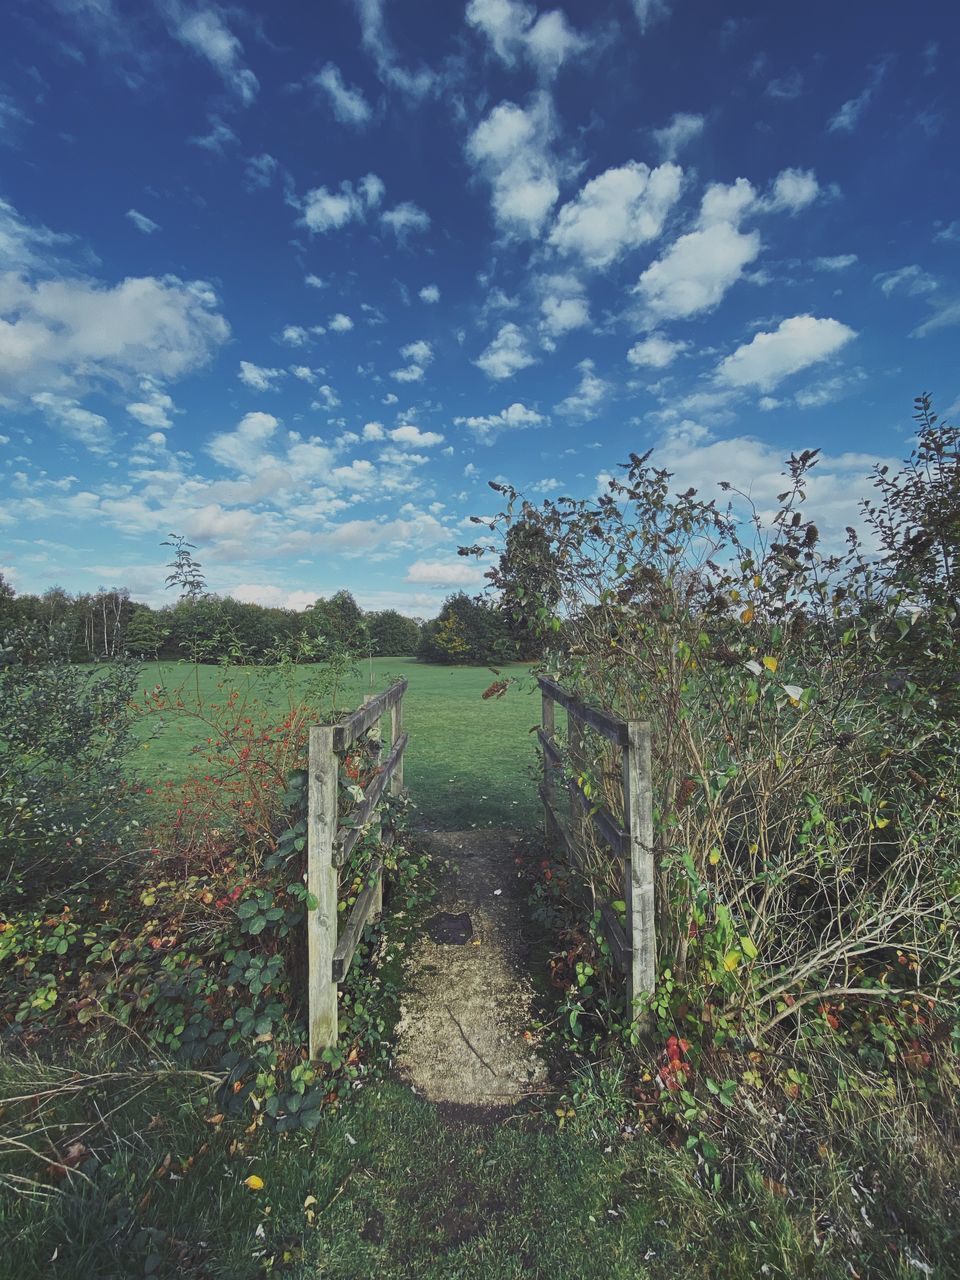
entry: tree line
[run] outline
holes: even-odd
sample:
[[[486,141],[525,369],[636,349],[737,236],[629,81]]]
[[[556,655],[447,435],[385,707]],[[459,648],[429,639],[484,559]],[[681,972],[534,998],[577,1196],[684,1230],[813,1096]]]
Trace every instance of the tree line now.
[[[321,660],[335,652],[361,656],[417,657],[425,661],[452,664],[482,664],[534,658],[538,645],[503,602],[458,591],[445,601],[436,620],[409,617],[393,609],[364,611],[349,590],[343,589],[300,610],[259,605],[200,590],[183,593],[180,599],[157,609],[133,598],[129,589],[115,588],[72,594],[57,585],[40,594],[18,593],[0,576],[0,632],[31,630],[49,634],[56,630],[67,635],[73,661],[95,661],[127,655],[142,659],[174,660],[185,657],[208,661],[271,661],[286,653]]]

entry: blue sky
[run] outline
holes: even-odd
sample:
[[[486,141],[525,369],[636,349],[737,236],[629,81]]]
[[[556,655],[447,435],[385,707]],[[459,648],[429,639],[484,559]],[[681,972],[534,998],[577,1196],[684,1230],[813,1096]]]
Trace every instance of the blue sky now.
[[[123,585],[159,604],[169,531],[197,543],[211,589],[296,608],[346,585],[364,605],[430,615],[453,588],[474,586],[479,571],[455,552],[475,535],[468,516],[497,509],[486,480],[505,477],[533,497],[595,494],[628,453],[652,447],[682,488],[732,480],[769,511],[790,450],[824,450],[810,500],[828,537],[853,521],[873,462],[899,458],[908,447],[912,397],[927,389],[950,415],[960,410],[960,168],[957,163],[959,15],[939,0],[906,5],[859,0],[795,5],[694,0],[570,0],[554,7],[525,0],[279,0],[264,7],[178,0],[13,0],[0,57],[0,568],[20,591]]]

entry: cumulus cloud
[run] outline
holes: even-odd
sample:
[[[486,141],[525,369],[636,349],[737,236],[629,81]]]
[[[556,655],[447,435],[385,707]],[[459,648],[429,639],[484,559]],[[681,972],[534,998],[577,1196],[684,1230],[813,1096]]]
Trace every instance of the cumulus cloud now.
[[[418,295],[423,302],[429,304],[439,303],[441,294],[438,284],[428,284],[421,288]]]
[[[432,361],[434,353],[431,344],[423,340],[417,340],[402,347],[400,355],[409,362],[407,366],[393,371],[390,376],[399,382],[406,383],[419,382],[423,380],[426,366]]]
[[[391,440],[401,445],[413,447],[431,447],[443,443],[444,435],[435,432],[423,431],[413,425],[405,424],[391,430],[387,434]]]
[[[287,325],[282,330],[280,336],[280,340],[287,345],[295,347],[300,347],[306,345],[310,337],[309,333],[303,326],[295,325]]]
[[[773,332],[759,331],[750,342],[742,345],[721,361],[716,370],[717,381],[732,387],[755,387],[763,391],[771,390],[786,377],[834,355],[857,335],[854,330],[833,318],[819,318],[806,314],[785,319]]]
[[[363,128],[371,122],[373,113],[360,89],[346,84],[339,69],[335,64],[328,62],[314,78],[314,84],[326,94],[337,122],[359,128]]]
[[[538,15],[535,7],[520,0],[470,0],[465,14],[467,22],[485,36],[497,57],[510,68],[524,60],[532,65],[542,79],[553,79],[566,61],[589,49],[589,41],[571,28],[562,10],[551,10]]]
[[[518,238],[530,238],[539,234],[559,196],[558,165],[550,149],[557,132],[550,98],[545,92],[533,95],[527,108],[503,101],[477,126],[467,142],[467,157],[490,182],[494,220],[505,235]]]
[[[567,333],[586,326],[590,323],[589,304],[585,294],[575,292],[569,294],[549,293],[541,300],[541,331],[551,338],[559,337]]]
[[[611,389],[609,383],[596,374],[594,360],[586,359],[579,363],[577,367],[581,376],[577,389],[555,406],[555,411],[565,416],[589,420],[596,416],[599,409]]]
[[[381,223],[389,228],[396,236],[399,241],[404,242],[410,233],[423,232],[429,229],[431,220],[428,214],[413,202],[403,202],[381,214]]]
[[[473,585],[484,582],[485,567],[460,557],[449,560],[416,560],[408,568],[406,578],[407,582],[442,586]]]
[[[627,360],[637,367],[660,369],[668,367],[680,353],[690,345],[683,341],[671,340],[654,331],[627,351]]]
[[[657,237],[661,232],[667,216],[680,194],[682,172],[678,166],[668,163],[651,171],[647,165],[630,160],[626,165],[610,169],[588,182],[574,199],[562,207],[548,238],[550,244],[561,253],[578,256],[587,267],[603,268],[618,260],[626,252]]]
[[[342,228],[352,222],[361,222],[365,220],[367,212],[381,203],[385,189],[382,181],[376,174],[368,174],[355,186],[348,180],[344,180],[335,192],[324,186],[308,191],[301,204],[302,216],[301,223],[313,232],[324,233]]]
[[[684,318],[711,310],[719,304],[725,294],[740,278],[746,266],[756,259],[761,249],[760,237],[757,232],[742,233],[731,222],[719,221],[680,237],[663,255],[642,273],[635,290],[654,319]]]
[[[208,61],[218,73],[229,88],[237,94],[245,105],[252,103],[258,93],[259,85],[256,75],[243,64],[243,48],[241,42],[228,28],[218,7],[211,5],[188,7],[177,0],[163,0],[162,6],[173,34],[181,43]]]
[[[271,414],[260,412],[251,412],[245,416],[234,430],[215,434],[208,443],[206,451],[215,461],[226,467],[231,468],[245,475],[254,476],[264,465],[264,456],[267,444],[273,439],[279,425],[279,420]]]
[[[150,378],[142,380],[140,389],[141,393],[140,400],[127,404],[126,409],[127,413],[143,425],[154,430],[166,430],[172,426],[172,414],[178,412],[171,396],[155,384]]]
[[[350,316],[340,312],[331,316],[328,322],[328,327],[331,332],[342,333],[351,331],[354,327],[354,323]]]
[[[152,234],[160,229],[160,225],[147,216],[132,208],[127,211],[125,216],[129,219],[138,230],[147,235]]]
[[[515,430],[539,426],[547,422],[544,416],[519,402],[515,402],[497,414],[454,418],[454,425],[464,426],[475,432],[482,441],[489,444],[504,430]],[[464,474],[471,474],[467,469]]]
[[[528,350],[525,336],[516,324],[509,322],[502,326],[496,336],[487,348],[474,362],[480,368],[490,377],[495,380],[503,380],[513,376],[518,372],[536,362],[534,356]]]
[[[812,170],[804,170],[789,168],[780,172],[774,180],[770,194],[763,202],[763,210],[773,212],[784,211],[793,215],[805,208],[815,200],[820,192],[819,184]]]
[[[653,136],[664,160],[674,160],[680,151],[701,134],[704,128],[705,118],[699,114],[680,112],[674,114],[667,125],[653,130]]]
[[[281,369],[262,367],[251,362],[240,360],[239,379],[249,388],[259,391],[266,391],[274,389],[274,384],[285,375],[285,370]]]
[[[200,281],[185,282],[177,277],[130,277],[113,286],[86,279],[48,279],[33,283],[17,273],[0,276],[0,391],[50,389],[105,380],[115,382],[143,376],[161,380],[175,379],[205,364],[230,333],[226,320],[217,313],[218,300],[210,284]]]

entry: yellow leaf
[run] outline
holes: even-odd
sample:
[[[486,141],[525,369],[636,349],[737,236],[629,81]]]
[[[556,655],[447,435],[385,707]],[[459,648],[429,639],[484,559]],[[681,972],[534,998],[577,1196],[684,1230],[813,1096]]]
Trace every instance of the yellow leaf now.
[[[754,609],[749,605],[740,615],[742,623],[748,624],[753,620],[754,614]]]
[[[709,863],[715,866],[721,861],[721,855],[719,849],[713,847],[709,854]]]
[[[754,588],[759,588],[761,584],[761,579],[760,575],[755,575],[753,579],[753,584]]]
[[[772,673],[777,672],[778,660],[774,657],[763,657],[763,666]]]
[[[251,1175],[244,1180],[244,1184],[251,1190],[256,1191],[263,1189],[264,1185],[264,1181],[257,1175]]]
[[[742,958],[740,950],[731,950],[725,956],[723,962],[724,968],[729,972],[734,971],[738,966]]]
[[[880,818],[878,817],[873,825],[874,825],[875,829],[882,829],[889,825],[890,819],[886,818]]]
[[[309,1208],[309,1207],[318,1203],[317,1199],[312,1195],[308,1195],[304,1202],[304,1208]]]

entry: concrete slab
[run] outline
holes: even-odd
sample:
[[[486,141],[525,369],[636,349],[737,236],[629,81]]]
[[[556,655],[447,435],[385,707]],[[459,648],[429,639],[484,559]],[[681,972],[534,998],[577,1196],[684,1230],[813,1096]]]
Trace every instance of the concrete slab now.
[[[546,1085],[546,1067],[526,1037],[534,992],[524,973],[524,944],[512,833],[495,828],[460,832],[429,832],[422,837],[435,856],[450,860],[451,867],[442,884],[436,911],[469,914],[474,936],[464,945],[441,944],[423,936],[410,960],[408,993],[402,1006],[398,1029],[397,1066],[402,1077],[421,1095],[438,1104],[475,1111],[509,1108]]]

